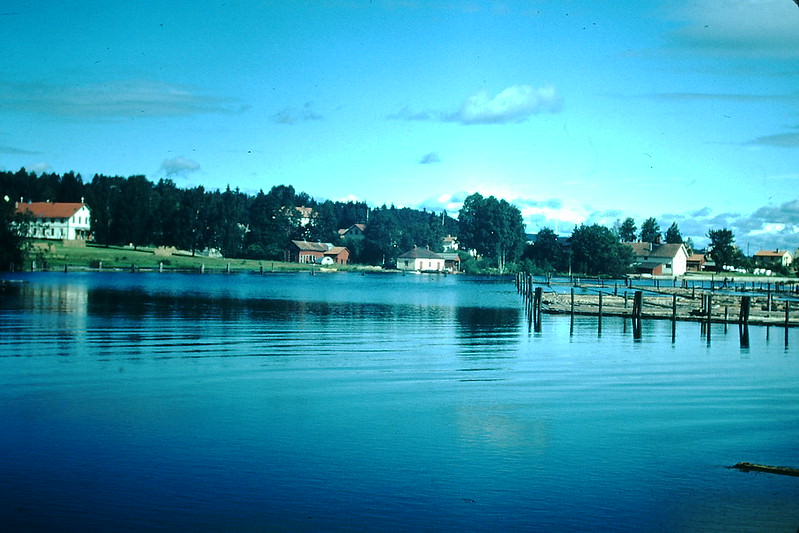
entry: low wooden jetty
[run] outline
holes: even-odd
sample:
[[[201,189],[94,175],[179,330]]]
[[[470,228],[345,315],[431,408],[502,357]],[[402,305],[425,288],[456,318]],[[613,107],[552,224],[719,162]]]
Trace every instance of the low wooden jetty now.
[[[762,292],[756,291],[747,292],[703,289],[698,290],[693,286],[679,285],[635,288],[622,282],[574,282],[568,288],[547,283],[536,283],[522,275],[517,281],[518,290],[533,305],[531,311],[537,323],[539,313],[551,314],[589,315],[598,317],[609,316],[627,317],[634,319],[664,319],[708,323],[717,323],[795,327],[799,326],[799,302],[792,292],[776,293],[770,290]]]

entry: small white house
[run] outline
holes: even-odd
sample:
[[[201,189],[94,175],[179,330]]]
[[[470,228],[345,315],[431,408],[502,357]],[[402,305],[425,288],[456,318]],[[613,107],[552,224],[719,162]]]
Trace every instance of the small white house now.
[[[445,269],[445,258],[433,252],[426,248],[422,248],[414,247],[413,249],[398,256],[397,263],[397,268],[400,270],[430,272],[443,272]]]
[[[686,274],[688,254],[684,244],[663,244],[642,242],[623,243],[632,249],[635,259],[636,270],[640,273],[655,275],[681,276]]]
[[[66,240],[87,240],[91,230],[91,218],[90,211],[84,203],[68,203],[30,202],[30,203],[16,203],[16,213],[30,216],[31,220],[27,236],[32,238]]]

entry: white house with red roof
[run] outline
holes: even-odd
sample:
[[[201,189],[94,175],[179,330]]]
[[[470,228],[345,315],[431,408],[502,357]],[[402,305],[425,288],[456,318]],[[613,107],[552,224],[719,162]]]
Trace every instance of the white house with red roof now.
[[[16,213],[31,217],[27,236],[32,238],[62,240],[88,240],[91,230],[91,216],[89,208],[83,203],[33,202],[16,204]]]

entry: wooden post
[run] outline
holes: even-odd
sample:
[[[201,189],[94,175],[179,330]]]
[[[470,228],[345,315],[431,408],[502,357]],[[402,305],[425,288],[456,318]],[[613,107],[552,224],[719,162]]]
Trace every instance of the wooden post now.
[[[739,321],[739,325],[744,325],[748,326],[749,319],[750,305],[751,300],[750,296],[742,296],[741,299],[740,309],[738,323]]]
[[[676,324],[677,302],[677,295],[673,293],[672,298],[672,311],[671,322],[672,343],[676,342]]]
[[[534,328],[536,332],[541,332],[541,311],[542,291],[542,287],[536,287],[534,295],[534,306],[533,312],[534,324]]]
[[[642,291],[638,290],[634,292],[633,313],[633,335],[634,339],[641,339],[641,320],[643,300],[642,297]]]
[[[677,295],[673,293],[672,298],[672,312],[671,319],[673,323],[676,322],[677,306]]]
[[[789,326],[789,320],[790,306],[790,302],[789,300],[785,300],[785,319],[784,323],[786,330]]]
[[[770,318],[771,316],[772,300],[771,285],[769,281],[767,292],[767,317]]]
[[[599,291],[598,306],[598,333],[601,334],[602,328],[602,322],[603,300],[603,293]]]
[[[788,347],[789,331],[789,322],[790,304],[790,300],[785,300],[785,319],[784,324],[785,328],[784,331],[784,341],[786,349]]]
[[[573,287],[572,286],[570,293],[570,314],[573,320],[575,308],[575,292]]]
[[[570,302],[570,335],[572,335],[574,330],[574,304],[575,306],[574,299],[574,289],[572,286],[570,294],[571,301]]]
[[[707,294],[706,299],[707,308],[706,311],[706,330],[707,340],[709,344],[711,337],[711,331],[712,309],[712,294]]]

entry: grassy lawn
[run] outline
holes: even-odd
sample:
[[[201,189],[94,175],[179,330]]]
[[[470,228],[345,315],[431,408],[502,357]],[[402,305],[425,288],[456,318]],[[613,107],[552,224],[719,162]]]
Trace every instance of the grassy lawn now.
[[[158,255],[153,248],[140,247],[136,249],[125,246],[98,246],[89,244],[84,247],[66,246],[61,241],[35,241],[29,255],[23,270],[31,270],[34,261],[36,270],[62,271],[66,268],[72,270],[153,270],[199,272],[256,272],[318,270],[328,268],[318,265],[308,265],[278,261],[220,258],[197,256],[192,257],[190,253],[179,251],[170,255]],[[329,269],[350,270],[373,269],[372,267],[330,265]]]

